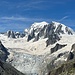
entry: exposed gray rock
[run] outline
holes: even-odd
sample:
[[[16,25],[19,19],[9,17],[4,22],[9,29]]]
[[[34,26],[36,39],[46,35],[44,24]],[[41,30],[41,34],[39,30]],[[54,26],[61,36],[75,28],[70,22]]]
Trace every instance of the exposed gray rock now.
[[[11,38],[15,38],[15,33],[14,32],[9,30],[8,32],[7,30],[7,34],[8,38],[10,37]]]
[[[59,58],[65,54],[61,53],[56,57]]]
[[[35,37],[34,30],[34,28],[28,36],[27,41],[29,41]]]
[[[72,60],[74,57],[74,53],[70,52],[68,56],[67,61],[70,60]]]
[[[75,44],[73,44],[71,48],[71,50],[68,56],[67,61],[74,59],[75,59]]]
[[[11,38],[15,38],[15,34],[12,30],[11,33]]]
[[[25,75],[23,74],[17,70],[9,64],[4,62],[0,60],[0,75]]]
[[[67,26],[65,29],[68,34],[72,35],[74,34],[70,31],[72,30],[67,29],[69,28]]]
[[[7,57],[8,57],[9,53],[0,40],[0,59],[4,61],[6,61]]]
[[[75,52],[75,44],[73,44],[71,48],[71,50],[74,50]]]
[[[7,34],[8,38],[10,37],[11,33],[10,29],[8,32],[7,30]]]
[[[52,23],[47,26],[46,27],[44,37],[46,38],[53,34],[54,34],[55,25],[54,27],[53,23]]]
[[[60,37],[56,34],[51,34],[48,38],[48,40],[46,42],[46,46],[51,45],[60,40]]]
[[[25,35],[25,33],[15,32],[10,30],[6,32],[8,33],[7,34],[8,38],[23,38]]]
[[[44,36],[45,32],[45,30],[47,26],[46,25],[40,30],[39,34],[39,38],[40,37]]]
[[[35,37],[34,42],[39,40],[39,32]]]
[[[21,34],[20,35],[21,38],[25,37],[25,34],[23,33]]]
[[[16,38],[19,38],[20,36],[20,32],[16,32],[15,34]]]
[[[62,25],[60,24],[57,28],[55,32],[59,34],[60,36],[60,33],[64,34],[64,31],[62,31]]]
[[[53,48],[51,48],[51,53],[52,53],[66,46],[68,44],[62,45],[57,43],[55,47]]]

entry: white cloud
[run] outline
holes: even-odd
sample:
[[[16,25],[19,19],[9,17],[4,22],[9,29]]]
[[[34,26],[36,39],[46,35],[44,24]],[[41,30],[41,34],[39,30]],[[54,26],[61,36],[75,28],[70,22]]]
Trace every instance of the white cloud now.
[[[65,16],[58,21],[62,21],[68,18],[70,16]]]
[[[23,17],[18,17],[12,16],[10,17],[0,17],[0,21],[6,21],[4,22],[11,21],[17,21],[28,22],[41,21],[49,21],[50,20],[51,22],[51,19],[39,18],[35,18]]]

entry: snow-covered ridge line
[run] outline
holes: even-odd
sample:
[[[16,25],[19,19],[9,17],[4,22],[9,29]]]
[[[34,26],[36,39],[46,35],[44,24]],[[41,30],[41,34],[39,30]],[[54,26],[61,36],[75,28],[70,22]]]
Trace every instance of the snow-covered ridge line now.
[[[48,38],[48,40],[46,42],[46,46],[51,45],[49,44],[53,44],[61,39],[59,38],[62,37],[64,35],[74,35],[75,33],[71,28],[61,23],[53,21],[50,23],[48,23],[44,21],[45,22],[38,22],[40,23],[34,22],[36,23],[32,24],[30,28],[25,30],[25,32],[27,36],[27,41],[29,41],[33,39],[33,42],[40,40],[38,39],[43,39]]]
[[[31,27],[35,29],[38,28],[43,28],[44,26],[50,24],[44,21],[42,22],[34,22]]]

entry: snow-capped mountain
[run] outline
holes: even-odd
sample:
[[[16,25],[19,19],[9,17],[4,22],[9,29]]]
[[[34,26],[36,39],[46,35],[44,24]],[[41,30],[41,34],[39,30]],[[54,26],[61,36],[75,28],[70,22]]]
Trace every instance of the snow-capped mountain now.
[[[59,33],[64,34],[73,34],[74,31],[69,27],[68,27],[65,25],[58,22],[53,21],[50,23],[48,23],[44,21],[42,22],[36,23],[38,22],[33,23],[29,29],[25,29],[25,32],[28,32],[29,34],[34,30],[36,35],[37,34],[45,27],[46,28],[49,26],[54,27],[54,32],[57,32],[58,29]],[[46,29],[45,28],[45,30],[46,30]],[[50,30],[50,29],[49,28],[49,30]]]
[[[3,44],[7,49],[9,53],[8,57],[6,61],[8,62],[18,70],[23,73],[27,75],[51,75],[50,72],[56,68],[60,66],[67,61],[75,58],[74,47],[75,49],[75,38],[74,40],[75,36],[74,31],[70,28],[66,26],[63,24],[56,22],[52,21],[51,23],[44,22],[36,23],[32,24],[30,28],[29,29],[25,29],[26,36],[25,34],[24,38],[15,38],[17,39],[13,38],[6,38],[8,37],[4,35],[6,34],[0,34],[0,38]],[[8,35],[12,36],[14,34],[9,34],[10,33],[12,33],[12,31],[9,31],[8,33]],[[20,33],[16,32],[16,35],[20,36]]]
[[[57,30],[58,30],[60,34],[69,34],[69,35],[74,33],[74,31],[69,27],[63,24],[58,22],[52,21],[51,23],[55,26],[55,30],[53,31],[57,32]],[[61,31],[61,32],[60,33],[60,31]]]
[[[34,39],[34,41],[37,41],[41,38],[48,38],[47,44],[48,43],[47,45],[52,44],[53,44],[58,41],[60,40],[60,36],[65,35],[63,34],[69,35],[73,35],[74,33],[74,32],[71,28],[66,26],[63,24],[53,21],[50,23],[44,22],[36,23],[32,24],[30,28],[29,29],[25,29],[25,33],[26,32],[28,37],[27,40],[27,41],[31,41],[29,40]],[[48,41],[51,40],[50,42]],[[53,40],[53,41],[52,42],[52,40]]]

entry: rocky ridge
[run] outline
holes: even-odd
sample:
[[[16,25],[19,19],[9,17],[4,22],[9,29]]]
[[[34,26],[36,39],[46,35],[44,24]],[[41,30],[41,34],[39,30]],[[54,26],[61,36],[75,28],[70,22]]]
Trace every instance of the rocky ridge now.
[[[33,41],[37,41],[41,38],[48,38],[47,42],[46,40],[47,46],[51,44],[53,44],[61,39],[62,35],[64,34],[69,35],[73,35],[74,31],[70,28],[66,26],[63,24],[56,22],[52,21],[51,23],[42,22],[40,23],[36,23],[32,24],[32,26],[27,30],[26,28],[27,37],[28,35],[27,41],[29,41],[33,39],[35,40]]]

